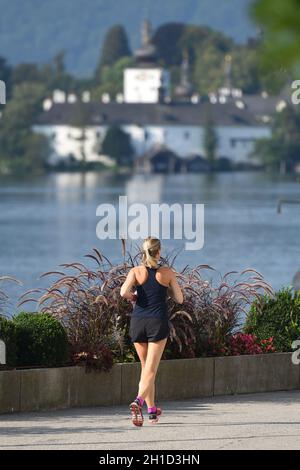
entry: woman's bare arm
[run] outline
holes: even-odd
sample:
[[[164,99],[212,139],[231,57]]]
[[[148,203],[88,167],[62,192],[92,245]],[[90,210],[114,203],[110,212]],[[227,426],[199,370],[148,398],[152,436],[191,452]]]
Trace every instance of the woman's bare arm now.
[[[120,291],[120,295],[124,298],[128,299],[129,300],[134,300],[134,295],[132,291],[134,287],[135,287],[137,283],[135,275],[134,268],[132,268],[129,272],[124,283],[123,284]]]
[[[183,298],[183,294],[181,289],[178,283],[176,276],[176,275],[172,270],[171,279],[169,285],[169,290],[170,294],[175,301],[180,304],[182,304],[184,299]]]

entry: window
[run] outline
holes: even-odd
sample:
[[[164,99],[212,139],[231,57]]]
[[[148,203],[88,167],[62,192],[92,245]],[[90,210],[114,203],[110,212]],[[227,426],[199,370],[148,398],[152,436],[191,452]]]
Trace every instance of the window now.
[[[248,144],[254,144],[252,143],[256,140],[252,138],[232,138],[231,137],[230,142],[231,147],[236,147],[239,143],[239,145],[243,145],[243,147],[246,147],[250,145]]]

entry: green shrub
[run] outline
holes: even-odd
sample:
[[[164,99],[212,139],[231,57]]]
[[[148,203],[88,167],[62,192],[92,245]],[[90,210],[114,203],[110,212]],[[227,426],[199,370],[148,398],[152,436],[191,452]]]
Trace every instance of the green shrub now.
[[[68,342],[66,333],[61,323],[48,313],[32,313],[22,312],[13,318],[16,327],[17,345],[17,362],[18,366],[44,366],[51,367],[60,366],[65,364],[68,356]]]
[[[259,340],[273,337],[273,343],[277,351],[292,351],[291,345],[293,341],[300,338],[300,292],[293,293],[291,289],[285,288],[278,292],[273,298],[266,296],[259,302],[255,301],[251,307],[245,323],[244,332],[251,333],[256,335]]]
[[[14,322],[0,315],[0,340],[4,341],[6,345],[6,365],[13,367],[16,365],[17,353],[16,330]]]

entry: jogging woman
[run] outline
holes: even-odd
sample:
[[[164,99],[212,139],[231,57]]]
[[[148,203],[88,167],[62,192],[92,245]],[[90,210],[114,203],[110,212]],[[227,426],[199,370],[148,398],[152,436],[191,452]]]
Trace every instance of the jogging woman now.
[[[145,401],[148,408],[149,423],[157,423],[161,410],[155,406],[155,380],[160,360],[164,350],[170,331],[166,302],[167,290],[175,301],[181,304],[183,300],[182,292],[178,284],[174,271],[166,266],[159,266],[161,251],[161,244],[159,238],[149,237],[143,241],[142,250],[142,265],[132,268],[129,273],[121,289],[121,296],[131,301],[134,305],[129,332],[141,363],[141,374],[137,398],[130,405],[132,421],[135,426],[142,426],[144,421],[142,409]]]

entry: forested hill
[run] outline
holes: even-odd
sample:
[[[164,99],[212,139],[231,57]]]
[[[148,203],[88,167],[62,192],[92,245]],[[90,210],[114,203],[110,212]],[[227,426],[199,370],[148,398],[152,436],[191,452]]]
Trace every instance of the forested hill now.
[[[208,25],[223,32],[237,41],[242,42],[246,41],[249,36],[254,36],[256,32],[255,28],[249,19],[248,10],[251,0],[151,0],[0,0],[0,56],[4,56],[12,64],[23,62],[31,62],[44,63],[50,60],[58,51],[65,50],[66,54],[66,63],[69,70],[79,76],[89,75],[94,69],[98,60],[104,35],[113,24],[120,23],[124,25],[127,31],[132,49],[140,43],[140,22],[146,17],[150,19],[154,28],[169,21]]]

